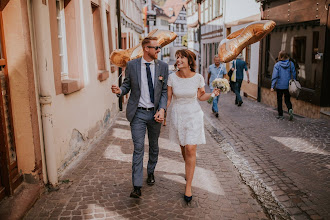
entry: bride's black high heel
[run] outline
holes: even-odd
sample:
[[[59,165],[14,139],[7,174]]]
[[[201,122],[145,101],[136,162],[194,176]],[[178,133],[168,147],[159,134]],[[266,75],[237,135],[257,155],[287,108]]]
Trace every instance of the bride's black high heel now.
[[[184,199],[187,204],[191,202],[192,200],[192,196],[189,197],[189,196],[184,195]]]

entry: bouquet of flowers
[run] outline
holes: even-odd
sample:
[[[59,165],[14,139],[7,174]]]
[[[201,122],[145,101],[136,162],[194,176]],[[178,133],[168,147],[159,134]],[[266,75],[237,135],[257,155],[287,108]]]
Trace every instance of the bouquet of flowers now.
[[[221,89],[220,90],[221,93],[226,93],[230,91],[230,86],[228,80],[224,78],[216,78],[212,83],[213,88]],[[209,100],[208,99],[208,103],[212,103],[215,96],[213,92]]]

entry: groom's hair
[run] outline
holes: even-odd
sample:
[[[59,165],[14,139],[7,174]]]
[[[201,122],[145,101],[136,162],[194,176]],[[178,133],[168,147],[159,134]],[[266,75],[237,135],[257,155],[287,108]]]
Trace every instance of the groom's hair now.
[[[142,42],[142,48],[144,48],[148,43],[149,45],[150,41],[154,40],[158,40],[158,38],[156,37],[147,37],[143,39]]]
[[[175,57],[180,56],[186,57],[188,60],[188,64],[190,68],[191,71],[195,72],[196,66],[196,57],[195,53],[194,53],[191,51],[187,49],[180,49],[182,50],[177,50],[175,54]],[[176,63],[174,64],[175,68],[177,67]]]

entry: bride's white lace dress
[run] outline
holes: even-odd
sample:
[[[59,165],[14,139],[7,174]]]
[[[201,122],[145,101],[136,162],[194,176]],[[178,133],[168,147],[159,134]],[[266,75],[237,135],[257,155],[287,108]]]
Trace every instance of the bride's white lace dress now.
[[[171,105],[170,120],[169,137],[171,141],[176,143],[182,146],[188,145],[192,145],[205,144],[204,122],[203,118],[204,114],[198,102],[197,95],[198,88],[201,88],[205,86],[204,79],[202,75],[197,73],[191,78],[180,78],[174,73],[169,75],[168,81],[167,85],[172,87],[173,95]]]

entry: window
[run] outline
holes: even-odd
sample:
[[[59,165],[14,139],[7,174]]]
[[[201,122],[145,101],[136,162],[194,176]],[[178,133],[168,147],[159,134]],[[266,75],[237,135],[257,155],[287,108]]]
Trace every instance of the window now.
[[[245,49],[245,60],[247,64],[248,69],[250,69],[251,59],[251,45],[248,45]]]
[[[201,22],[202,24],[205,23],[204,14],[205,14],[204,9],[205,2],[202,2],[201,5]]]
[[[209,11],[209,21],[213,19],[213,1],[215,0],[210,0]]]
[[[215,8],[214,6],[215,12],[215,17],[221,16],[220,15],[220,0],[215,0]]]
[[[111,26],[111,22],[110,15],[109,11],[106,11],[107,22],[108,36],[109,50],[109,54],[111,54],[113,50],[112,34],[111,29],[112,31]]]
[[[98,70],[105,70],[105,66],[104,49],[103,44],[102,31],[101,22],[100,9],[98,5],[92,4],[91,7],[92,11],[93,23],[94,39],[96,54],[97,58],[97,62]]]
[[[192,7],[192,2],[189,2],[187,6],[188,6],[187,14],[189,17],[192,13],[191,9]]]
[[[49,12],[50,26],[52,50],[53,62],[53,66],[55,85],[56,94],[70,94],[84,88],[84,74],[83,63],[84,63],[82,43],[82,38],[79,37],[81,32],[80,5],[79,1],[71,0],[57,0],[53,1],[48,1],[49,7]]]
[[[62,80],[70,78],[68,76],[68,61],[67,54],[66,37],[65,20],[64,5],[64,1],[62,0],[56,0],[56,15],[58,30],[59,51],[60,60],[61,72],[61,78]]]
[[[208,59],[209,63],[208,61],[208,66],[212,64],[213,62],[212,46],[212,44],[206,44],[208,45],[209,53],[209,61]]]
[[[299,63],[305,63],[306,44],[306,37],[304,36],[302,37],[294,37],[293,48],[293,58]]]
[[[215,48],[214,46],[215,50],[214,54],[217,55],[218,53],[218,48],[220,43],[218,42],[219,43],[215,43]]]
[[[205,22],[208,22],[209,20],[209,8],[210,10],[209,1],[207,0],[205,0],[205,9],[204,14],[205,18]]]
[[[272,74],[273,67],[275,64],[275,60],[270,60],[270,54],[271,54],[270,50],[271,38],[271,34],[270,34],[266,36],[265,43],[265,77],[267,78],[271,78]]]
[[[198,12],[198,5],[196,0],[194,0],[194,12]]]
[[[319,41],[319,33],[318,31],[314,31],[313,34],[313,44],[312,51],[313,49],[312,54],[312,63],[316,63],[318,61],[315,59],[315,55],[318,53]]]
[[[165,26],[168,25],[168,21],[164,20],[161,20],[161,25]]]

